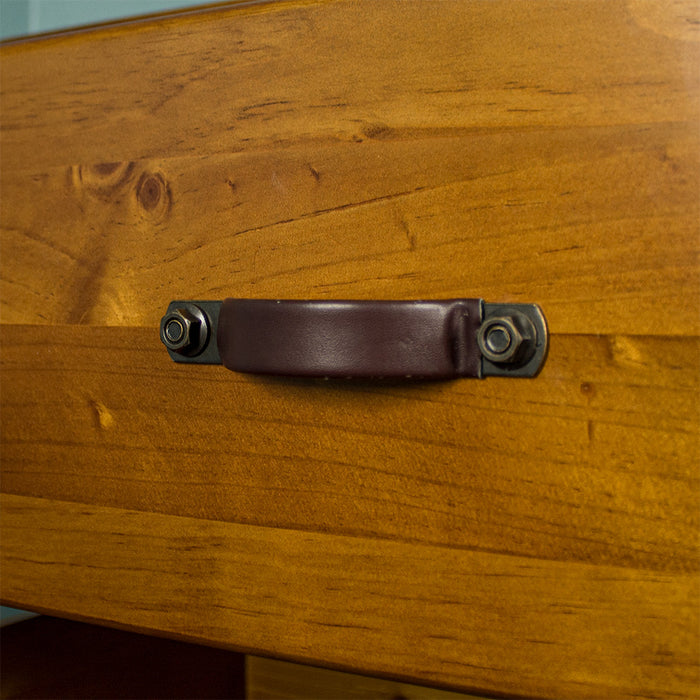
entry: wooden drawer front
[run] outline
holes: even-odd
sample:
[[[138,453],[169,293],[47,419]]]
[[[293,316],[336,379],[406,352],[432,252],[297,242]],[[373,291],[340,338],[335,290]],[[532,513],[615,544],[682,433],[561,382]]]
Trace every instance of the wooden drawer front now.
[[[700,18],[696,2],[440,1],[343,0],[234,5],[7,44],[0,51],[2,521],[2,599],[20,607],[343,669],[485,693],[548,697],[693,696],[700,682],[699,428],[700,298]],[[221,299],[225,297],[375,299],[481,297],[491,301],[540,303],[550,323],[551,347],[544,371],[534,380],[492,379],[425,384],[330,383],[239,375],[214,366],[176,366],[158,340],[158,321],[171,299]]]

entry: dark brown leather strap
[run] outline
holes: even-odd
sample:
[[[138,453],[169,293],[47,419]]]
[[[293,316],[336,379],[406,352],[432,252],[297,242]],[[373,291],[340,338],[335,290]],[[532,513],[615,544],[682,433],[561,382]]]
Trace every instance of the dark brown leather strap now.
[[[409,377],[443,379],[454,377],[479,377],[481,373],[481,354],[476,340],[481,320],[481,299],[458,299],[439,301],[313,301],[226,299],[222,304],[218,321],[217,342],[222,362],[228,368],[235,371],[279,375],[329,377]]]

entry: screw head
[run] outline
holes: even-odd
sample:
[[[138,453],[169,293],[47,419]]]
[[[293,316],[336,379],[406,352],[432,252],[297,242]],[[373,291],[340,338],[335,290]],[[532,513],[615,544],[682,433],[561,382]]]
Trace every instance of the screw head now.
[[[199,307],[192,304],[188,304],[176,308],[170,309],[161,320],[160,329],[160,338],[164,345],[170,350],[179,354],[190,356],[199,354],[204,348],[208,339],[209,331],[207,319]]]
[[[488,319],[484,322],[479,330],[477,338],[478,344],[483,356],[492,362],[499,363],[512,363],[517,361],[519,353],[525,339],[511,316],[506,317],[496,317]]]

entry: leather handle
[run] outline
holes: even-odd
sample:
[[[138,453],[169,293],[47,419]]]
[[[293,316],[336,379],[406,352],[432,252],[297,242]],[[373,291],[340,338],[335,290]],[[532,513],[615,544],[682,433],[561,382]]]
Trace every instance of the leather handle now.
[[[546,320],[536,304],[490,304],[478,299],[460,299],[420,301],[371,301],[357,300],[335,301],[228,299],[221,301],[172,301],[161,323],[161,339],[175,362],[202,364],[223,364],[233,371],[276,375],[337,378],[412,378],[441,379],[490,376],[532,377],[538,373],[545,359],[548,341]]]
[[[481,301],[474,298],[443,301],[310,301],[225,299],[219,314],[217,342],[222,363],[234,371],[282,375],[329,377],[420,377],[424,378],[479,377],[481,373],[481,355],[476,341],[481,321]]]

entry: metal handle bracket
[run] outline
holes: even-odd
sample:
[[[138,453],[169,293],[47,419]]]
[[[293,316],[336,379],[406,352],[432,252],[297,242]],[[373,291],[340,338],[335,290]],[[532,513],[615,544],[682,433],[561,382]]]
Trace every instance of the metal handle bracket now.
[[[227,299],[223,301],[172,301],[160,323],[160,337],[174,362],[199,364],[222,364],[234,371],[291,376],[366,378],[416,378],[439,379],[494,376],[533,377],[540,371],[547,355],[548,333],[545,317],[537,304],[495,304],[476,299],[459,299],[428,301],[373,301],[351,300],[328,301]]]

